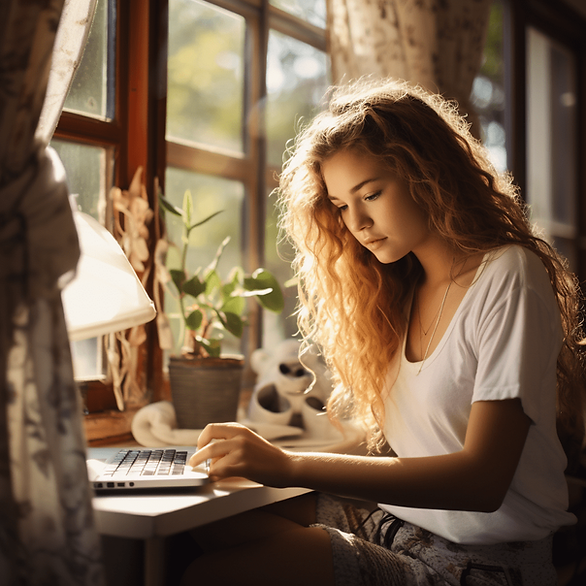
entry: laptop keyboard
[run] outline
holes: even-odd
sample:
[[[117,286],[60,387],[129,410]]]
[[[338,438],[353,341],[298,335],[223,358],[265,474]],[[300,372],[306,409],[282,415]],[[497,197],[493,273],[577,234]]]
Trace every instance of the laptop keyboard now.
[[[187,463],[187,451],[171,449],[125,449],[119,451],[112,462],[105,469],[102,475],[114,478],[121,478],[131,474],[137,474],[145,476],[170,476],[182,474]]]

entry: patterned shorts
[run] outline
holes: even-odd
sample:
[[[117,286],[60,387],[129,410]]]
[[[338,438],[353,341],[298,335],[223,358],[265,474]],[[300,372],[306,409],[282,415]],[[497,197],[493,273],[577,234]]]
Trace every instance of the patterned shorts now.
[[[379,509],[373,512],[353,506],[330,496],[321,494],[318,498],[316,526],[326,530],[330,535],[332,546],[336,586],[461,586],[555,586],[558,580],[552,561],[552,539],[548,538],[539,541],[506,543],[487,546],[473,546],[456,544],[425,530],[402,521]]]

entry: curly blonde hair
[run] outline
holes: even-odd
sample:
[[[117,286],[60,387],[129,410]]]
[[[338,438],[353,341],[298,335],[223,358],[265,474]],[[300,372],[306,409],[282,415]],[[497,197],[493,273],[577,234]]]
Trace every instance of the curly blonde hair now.
[[[564,261],[548,243],[536,236],[527,220],[525,209],[510,175],[496,172],[484,148],[470,133],[468,123],[458,114],[457,105],[406,83],[390,79],[375,81],[363,79],[332,89],[329,107],[300,132],[280,175],[279,198],[281,209],[280,226],[297,251],[293,266],[299,279],[298,324],[303,335],[320,346],[337,382],[327,408],[337,418],[351,416],[362,422],[369,433],[370,447],[381,446],[384,411],[381,394],[390,364],[407,329],[406,303],[423,268],[412,253],[395,263],[384,264],[358,243],[345,226],[336,207],[329,202],[321,165],[335,153],[351,148],[367,154],[406,181],[411,196],[426,214],[430,229],[466,256],[510,244],[519,244],[538,254],[548,273],[561,312],[565,335],[564,345],[558,360],[558,416],[569,436],[578,438],[583,431],[580,401],[585,389],[584,370],[580,360],[582,335],[579,318],[580,300],[577,283]]]

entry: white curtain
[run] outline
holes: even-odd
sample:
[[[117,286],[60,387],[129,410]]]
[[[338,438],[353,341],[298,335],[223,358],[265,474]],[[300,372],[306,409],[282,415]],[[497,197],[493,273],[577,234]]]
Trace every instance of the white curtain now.
[[[0,13],[0,225],[0,580],[7,585],[103,585],[99,538],[95,530],[85,462],[85,441],[80,400],[73,378],[69,344],[63,316],[59,286],[73,274],[80,253],[61,162],[45,147],[54,130],[93,16],[96,0],[1,0]],[[56,48],[55,69],[51,71],[51,56],[57,30],[59,39]],[[50,88],[41,126],[39,122],[50,74]]]
[[[478,136],[479,132],[475,114],[469,100],[473,82],[481,66],[492,0],[327,0],[328,12],[327,31],[333,78],[337,83],[364,75],[391,76],[418,84],[431,91],[457,101],[463,114],[468,114],[473,125],[472,130]]]

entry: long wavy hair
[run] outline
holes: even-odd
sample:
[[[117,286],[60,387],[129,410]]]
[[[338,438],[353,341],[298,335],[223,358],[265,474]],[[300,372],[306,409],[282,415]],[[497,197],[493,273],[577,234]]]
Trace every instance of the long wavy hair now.
[[[407,328],[406,304],[423,269],[412,252],[396,263],[384,264],[357,242],[345,226],[336,207],[328,199],[321,168],[325,160],[343,149],[356,149],[367,154],[406,181],[411,196],[426,214],[431,229],[464,256],[516,243],[538,254],[548,273],[561,314],[565,337],[558,361],[558,415],[562,439],[583,437],[581,400],[586,386],[580,348],[582,338],[579,288],[566,263],[548,243],[536,235],[528,221],[526,211],[510,175],[496,172],[482,144],[470,135],[468,123],[458,114],[457,105],[406,83],[388,79],[381,81],[363,79],[332,89],[328,107],[299,133],[280,176],[279,199],[281,210],[280,226],[296,251],[294,266],[299,282],[298,325],[303,336],[320,346],[336,382],[327,410],[336,418],[351,416],[362,422],[368,431],[370,448],[382,445],[384,417],[382,393],[387,373]]]

